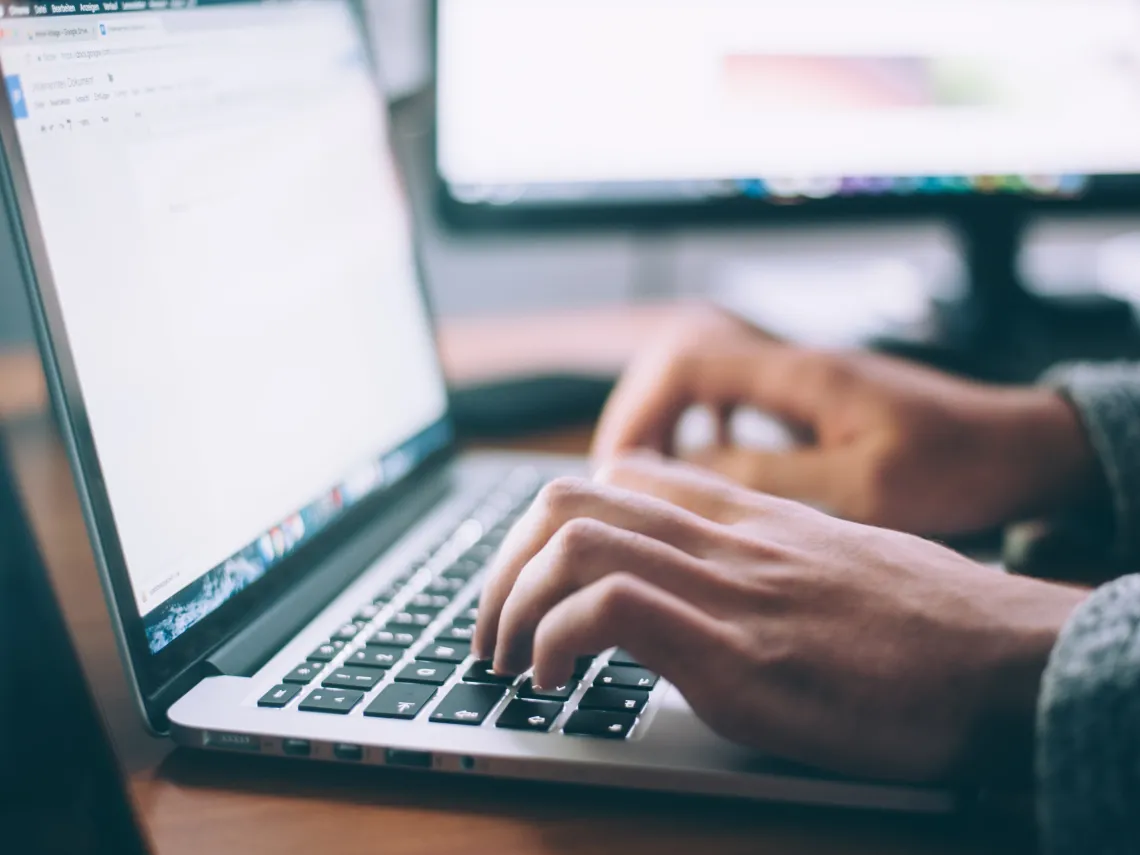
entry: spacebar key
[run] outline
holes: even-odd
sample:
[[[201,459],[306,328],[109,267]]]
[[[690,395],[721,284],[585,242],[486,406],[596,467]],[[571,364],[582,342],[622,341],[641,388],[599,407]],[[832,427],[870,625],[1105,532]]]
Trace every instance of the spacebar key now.
[[[461,684],[454,687],[438,706],[430,718],[431,722],[470,725],[480,725],[499,702],[505,696],[507,689],[501,686],[472,684]]]

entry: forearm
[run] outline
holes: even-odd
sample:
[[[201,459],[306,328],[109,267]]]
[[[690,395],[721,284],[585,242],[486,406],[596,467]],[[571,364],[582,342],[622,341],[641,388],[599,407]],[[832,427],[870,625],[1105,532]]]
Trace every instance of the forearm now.
[[[1110,855],[1134,851],[1140,838],[1140,576],[1127,576],[1097,591],[1074,612],[1058,640],[1044,674],[1038,708],[1036,757],[1038,804],[1043,850],[1050,855]]]

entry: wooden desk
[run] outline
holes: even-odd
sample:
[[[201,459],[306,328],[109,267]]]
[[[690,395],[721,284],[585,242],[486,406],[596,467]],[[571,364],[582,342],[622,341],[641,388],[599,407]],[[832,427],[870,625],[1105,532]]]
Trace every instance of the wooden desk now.
[[[829,855],[837,853],[932,855],[1014,851],[992,831],[971,830],[958,818],[924,818],[796,808],[407,773],[175,750],[169,742],[146,736],[127,692],[65,457],[47,416],[34,358],[0,354],[0,414],[9,414],[5,428],[50,568],[90,678],[96,688],[143,819],[160,855],[219,853],[385,853],[389,855],[481,855],[485,853],[611,853],[615,855],[761,852],[785,855]],[[588,436],[580,432],[516,443],[517,448],[584,450]]]

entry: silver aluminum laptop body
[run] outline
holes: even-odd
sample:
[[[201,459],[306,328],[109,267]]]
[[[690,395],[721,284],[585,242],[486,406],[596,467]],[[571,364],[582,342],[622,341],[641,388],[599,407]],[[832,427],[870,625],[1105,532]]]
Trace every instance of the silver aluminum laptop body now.
[[[269,531],[209,583],[217,603],[202,607],[201,597],[174,614],[160,645],[131,582],[84,377],[89,345],[71,336],[60,252],[49,235],[58,214],[43,209],[29,134],[52,123],[53,91],[30,71],[12,71],[26,55],[0,48],[8,92],[2,120],[5,192],[37,320],[44,360],[128,673],[148,726],[189,747],[480,776],[508,777],[881,809],[940,812],[954,807],[946,791],[839,779],[766,758],[722,740],[698,720],[679,693],[662,679],[641,677],[651,687],[639,712],[596,722],[592,736],[564,733],[583,695],[611,664],[606,653],[589,664],[553,719],[517,722],[518,730],[498,726],[522,686],[507,687],[467,680],[472,664],[464,646],[486,559],[509,524],[545,480],[585,471],[582,460],[525,455],[457,454],[446,416],[431,428],[433,441],[384,461],[384,488],[371,481],[313,537],[301,537],[304,520]],[[348,4],[323,0],[317,3],[225,4],[136,20],[162,38],[181,38],[201,21],[227,39],[227,16],[241,16],[243,38],[283,39],[292,15],[349,16]],[[118,3],[116,12],[90,18],[92,47],[134,20]],[[97,132],[101,116],[77,110],[70,133]],[[89,77],[113,99],[121,91],[101,66]],[[265,205],[305,205],[306,197],[285,192]],[[166,94],[151,93],[145,109],[162,111]],[[233,181],[254,164],[226,164]],[[125,47],[144,36],[131,26],[123,34]],[[379,698],[394,687],[403,687],[386,708]],[[307,27],[306,39],[322,39],[324,29]],[[257,575],[259,553],[271,570]],[[239,64],[226,73],[256,75]],[[452,693],[472,685],[484,687],[465,695]],[[91,62],[116,56],[88,53]],[[638,674],[619,664],[616,674]]]

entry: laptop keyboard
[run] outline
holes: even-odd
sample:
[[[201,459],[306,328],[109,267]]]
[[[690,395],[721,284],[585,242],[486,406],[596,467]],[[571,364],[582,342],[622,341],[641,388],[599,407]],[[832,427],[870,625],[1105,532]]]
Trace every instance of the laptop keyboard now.
[[[513,730],[619,740],[631,735],[659,679],[623,650],[577,659],[572,680],[564,686],[536,688],[528,676],[506,677],[492,673],[488,662],[475,661],[470,651],[483,570],[543,484],[537,473],[521,469],[483,499],[452,533],[396,579],[359,606],[351,622],[341,626],[257,702],[266,709],[296,708],[304,713],[350,715],[471,727],[485,726]]]

